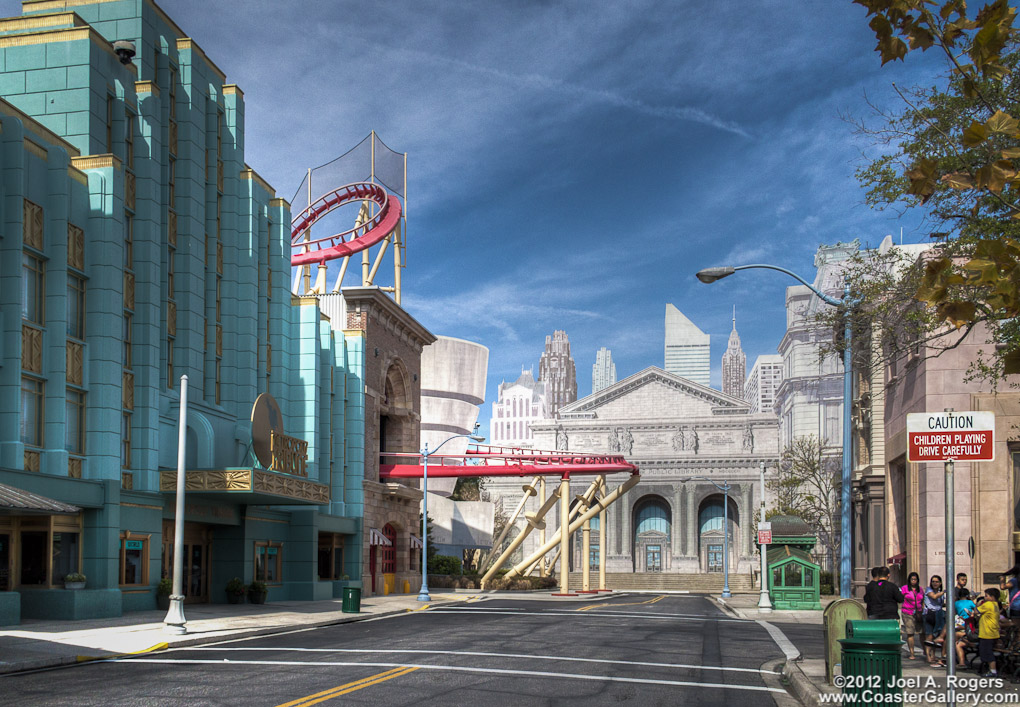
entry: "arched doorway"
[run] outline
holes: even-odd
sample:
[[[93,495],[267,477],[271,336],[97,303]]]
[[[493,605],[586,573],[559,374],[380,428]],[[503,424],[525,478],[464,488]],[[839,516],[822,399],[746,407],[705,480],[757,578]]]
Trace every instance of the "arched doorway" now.
[[[380,416],[378,430],[380,455],[389,452],[415,452],[410,421],[411,404],[410,387],[406,370],[400,360],[394,360],[387,369],[383,386],[384,396],[379,407]],[[383,458],[381,463],[399,463],[399,458]]]
[[[633,551],[634,571],[655,573],[669,570],[671,557],[670,546],[672,515],[669,503],[662,497],[653,495],[644,497],[638,501],[634,508],[634,528]]]
[[[723,572],[724,532],[724,518],[723,495],[715,494],[704,499],[699,506],[698,521],[699,566],[703,572]],[[735,567],[734,558],[738,556],[739,520],[737,509],[733,499],[729,499],[728,515],[729,519],[729,566],[731,570]]]

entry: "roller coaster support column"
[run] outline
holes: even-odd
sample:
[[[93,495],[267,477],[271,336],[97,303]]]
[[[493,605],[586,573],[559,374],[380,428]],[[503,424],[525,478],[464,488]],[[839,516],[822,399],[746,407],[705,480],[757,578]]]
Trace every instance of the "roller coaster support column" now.
[[[606,559],[608,546],[607,539],[607,515],[604,501],[607,491],[607,487],[605,475],[600,477],[600,490],[598,495],[600,499],[599,524],[599,591],[603,592],[607,591],[606,584]]]
[[[584,493],[576,497],[579,502],[571,510],[568,518],[568,522],[574,520],[582,508],[586,509],[590,507],[598,489],[599,480],[597,477]],[[561,550],[557,548],[556,552],[548,562],[542,569],[540,576],[548,576],[560,555]],[[539,558],[535,563],[522,573],[523,576],[528,576],[540,562],[545,562],[545,558]],[[540,540],[540,544],[546,544]]]
[[[560,486],[560,520],[560,591],[552,596],[577,596],[569,592],[569,550],[570,528],[569,515],[570,511],[569,484],[569,475],[565,474],[561,477]]]
[[[591,591],[590,584],[590,520],[584,522],[582,529],[582,555],[581,559],[582,565],[582,589],[580,593],[598,593]]]
[[[536,494],[535,484],[542,477],[536,477],[531,483],[523,486],[524,495],[518,506],[505,525],[499,536],[493,543],[492,548],[483,561],[481,566],[483,570],[489,566],[489,564],[504,541],[509,531],[514,525],[524,508],[528,499]]]
[[[590,508],[578,519],[571,523],[567,534],[574,532],[582,525],[585,520],[589,520],[600,512],[603,508],[607,507],[625,494],[639,482],[641,477],[635,473],[621,485],[596,504],[597,508]],[[505,576],[511,578],[522,574],[523,570],[534,563],[555,547],[558,541],[552,538],[530,556],[510,570]]]
[[[546,498],[546,481],[544,476],[540,478],[540,503],[544,505]],[[544,545],[546,541],[546,533],[544,527],[539,530],[539,544]],[[546,575],[544,563],[539,574],[543,576]],[[530,575],[530,569],[528,573]]]
[[[533,529],[544,530],[545,526],[544,518],[556,502],[559,491],[555,491],[551,497],[547,499],[535,514],[526,513],[527,525],[514,539],[507,548],[492,565],[481,579],[481,589],[488,589],[488,583],[508,559],[530,534]]]

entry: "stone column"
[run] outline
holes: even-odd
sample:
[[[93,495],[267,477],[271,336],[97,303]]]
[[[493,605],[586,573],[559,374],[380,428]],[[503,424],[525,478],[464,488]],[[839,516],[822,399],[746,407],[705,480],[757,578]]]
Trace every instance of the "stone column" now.
[[[741,511],[741,518],[744,540],[742,551],[745,556],[752,555],[753,541],[754,508],[753,503],[753,483],[744,483],[742,486],[743,508]]]
[[[687,546],[685,554],[688,556],[699,557],[699,549],[697,543],[697,510],[695,507],[696,485],[695,487],[685,487],[686,501],[685,506],[686,516],[684,520],[684,524],[686,541]]]
[[[678,557],[681,553],[682,524],[683,515],[681,512],[681,505],[682,485],[678,483],[674,485],[670,533],[671,531],[671,553],[674,558]]]
[[[629,567],[633,567],[633,540],[631,528],[631,510],[632,506],[628,493],[620,501],[620,512],[622,516],[622,551],[622,555],[630,561]]]

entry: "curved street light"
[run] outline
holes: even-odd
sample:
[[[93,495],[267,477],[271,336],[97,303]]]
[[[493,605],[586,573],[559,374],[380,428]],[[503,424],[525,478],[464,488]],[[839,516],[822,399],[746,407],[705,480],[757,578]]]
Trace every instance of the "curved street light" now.
[[[486,437],[477,435],[479,423],[474,424],[474,433],[453,435],[442,442],[433,449],[429,450],[427,441],[420,453],[423,458],[423,487],[422,538],[422,582],[417,601],[422,602],[427,602],[431,600],[427,583],[427,565],[428,561],[427,548],[427,525],[428,521],[427,510],[427,492],[428,464],[430,456],[436,452],[448,442],[454,439],[465,437],[479,443],[484,441]]]
[[[852,465],[850,440],[851,434],[852,367],[851,350],[851,311],[856,302],[851,299],[849,279],[844,282],[843,298],[839,299],[826,294],[790,270],[769,264],[749,264],[738,266],[722,266],[706,268],[696,273],[696,278],[707,285],[728,276],[739,270],[752,269],[766,269],[778,271],[788,275],[807,287],[825,303],[843,309],[844,321],[844,352],[843,356],[844,372],[841,504],[840,598],[849,598],[851,586],[851,505]]]
[[[728,522],[728,491],[732,488],[729,483],[725,482],[721,485],[706,477],[702,476],[697,476],[686,479],[681,479],[682,483],[686,483],[689,480],[702,480],[710,483],[720,490],[724,493],[724,546],[723,557],[724,587],[720,597],[725,598],[730,598],[731,594],[728,582],[728,561],[729,555],[728,540],[730,533]]]

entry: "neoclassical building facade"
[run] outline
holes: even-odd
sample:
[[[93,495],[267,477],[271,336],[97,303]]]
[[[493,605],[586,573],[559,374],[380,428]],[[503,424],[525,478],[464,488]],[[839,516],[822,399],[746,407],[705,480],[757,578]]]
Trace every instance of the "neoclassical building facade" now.
[[[642,481],[608,511],[606,560],[608,572],[639,572],[704,573],[722,570],[723,540],[723,493],[707,479],[722,485],[729,482],[730,572],[752,572],[758,559],[753,533],[760,502],[759,463],[764,461],[773,470],[778,461],[778,426],[774,414],[752,414],[748,403],[655,367],[650,367],[603,390],[561,408],[556,418],[533,424],[536,449],[568,448],[571,452],[621,452],[640,469]],[[583,477],[571,481],[571,494],[582,494],[591,481]],[[599,534],[592,532],[591,564],[600,561]],[[608,477],[610,491],[623,482],[625,476]],[[504,508],[520,499],[520,490],[515,498],[504,498]],[[531,498],[527,508],[537,507],[541,499]],[[579,558],[574,552],[575,570]]]

